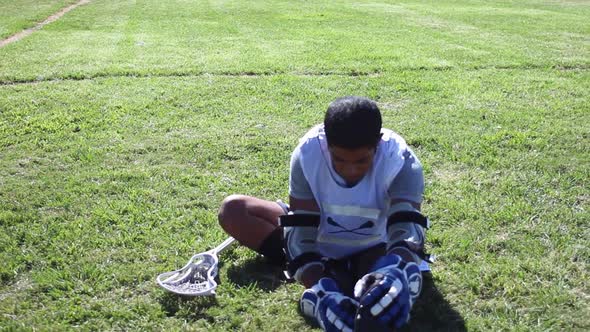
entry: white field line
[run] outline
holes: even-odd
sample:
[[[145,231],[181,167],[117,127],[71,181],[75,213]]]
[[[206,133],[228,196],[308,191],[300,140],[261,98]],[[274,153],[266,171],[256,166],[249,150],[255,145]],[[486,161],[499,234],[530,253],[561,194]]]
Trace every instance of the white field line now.
[[[50,16],[42,22],[38,23],[33,27],[26,29],[11,36],[5,39],[0,41],[0,48],[13,42],[15,42],[23,38],[28,36],[34,32],[40,29],[44,26],[57,20],[70,11],[78,6],[86,4],[92,0],[81,0],[69,6],[64,8]]]

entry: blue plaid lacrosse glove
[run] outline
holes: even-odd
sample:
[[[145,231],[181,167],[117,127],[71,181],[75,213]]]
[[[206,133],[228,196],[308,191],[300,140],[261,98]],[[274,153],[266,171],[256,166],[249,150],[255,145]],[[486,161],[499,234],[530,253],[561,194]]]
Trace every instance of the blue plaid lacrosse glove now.
[[[353,332],[354,320],[358,306],[358,302],[351,298],[342,294],[339,288],[334,280],[330,278],[322,278],[311,288],[304,291],[300,301],[300,308],[303,315],[315,319],[323,330],[329,332]]]
[[[422,287],[422,277],[421,272],[417,264],[405,262],[397,255],[388,255],[379,258],[369,273],[364,276],[355,284],[354,294],[355,298],[359,300],[359,314],[361,318],[374,321],[385,328],[399,328],[409,321],[411,309],[419,295]]]

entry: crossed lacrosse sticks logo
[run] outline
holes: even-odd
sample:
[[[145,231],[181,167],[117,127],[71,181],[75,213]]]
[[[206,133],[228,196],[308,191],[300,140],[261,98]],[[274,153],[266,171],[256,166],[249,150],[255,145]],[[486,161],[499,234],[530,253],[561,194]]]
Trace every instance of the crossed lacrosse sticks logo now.
[[[328,224],[337,227],[341,229],[342,230],[332,231],[328,233],[334,234],[347,232],[348,233],[352,233],[358,235],[369,236],[373,234],[371,234],[363,233],[358,231],[362,229],[366,229],[374,227],[375,223],[371,220],[368,220],[368,221],[355,228],[350,229],[341,225],[332,218],[328,216],[327,220]]]

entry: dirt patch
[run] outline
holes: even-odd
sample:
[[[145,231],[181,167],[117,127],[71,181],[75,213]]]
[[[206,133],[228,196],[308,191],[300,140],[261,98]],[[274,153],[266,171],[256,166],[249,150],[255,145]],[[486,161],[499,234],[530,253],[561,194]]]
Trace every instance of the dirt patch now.
[[[22,39],[28,36],[34,32],[40,29],[44,26],[59,19],[68,12],[81,5],[88,4],[91,0],[81,0],[69,6],[64,8],[48,17],[43,21],[35,25],[34,27],[26,29],[0,41],[0,48],[11,43]]]
[[[27,277],[23,277],[15,283],[6,287],[3,291],[0,292],[0,302],[2,302],[8,298],[13,298],[33,288],[33,284],[31,280]]]

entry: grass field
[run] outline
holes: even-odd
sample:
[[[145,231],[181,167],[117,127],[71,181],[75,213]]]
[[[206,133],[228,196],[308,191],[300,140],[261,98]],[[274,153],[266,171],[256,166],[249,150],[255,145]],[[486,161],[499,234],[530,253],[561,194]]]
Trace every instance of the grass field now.
[[[183,266],[193,253],[210,249],[226,237],[216,223],[217,208],[227,194],[240,193],[271,199],[287,199],[288,159],[300,135],[320,120],[329,102],[338,96],[354,94],[374,98],[382,109],[385,125],[403,135],[424,164],[427,185],[423,208],[434,224],[428,235],[428,249],[438,256],[432,278],[406,330],[535,331],[585,331],[590,329],[590,228],[590,1],[371,1],[93,0],[23,39],[0,49],[0,330],[184,330],[317,331],[297,314],[297,302],[303,286],[289,283],[254,254],[237,245],[222,254],[221,284],[216,298],[185,299],[170,295],[155,285],[156,274]],[[32,25],[74,1],[0,1],[0,39]]]
[[[20,0],[16,1],[10,0],[0,0],[0,38],[2,39],[14,34],[24,29],[30,28],[34,27],[35,23],[41,21],[62,8],[68,5],[76,2],[76,0]]]

